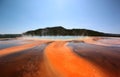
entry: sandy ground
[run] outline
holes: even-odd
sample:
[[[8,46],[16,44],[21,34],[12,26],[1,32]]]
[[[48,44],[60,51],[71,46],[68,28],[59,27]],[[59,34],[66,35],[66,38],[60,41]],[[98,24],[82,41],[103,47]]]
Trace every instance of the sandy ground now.
[[[27,40],[23,39],[5,40],[1,40],[0,43],[0,77],[120,77],[120,38],[106,37],[88,37],[81,40],[57,40],[53,41],[49,40]]]

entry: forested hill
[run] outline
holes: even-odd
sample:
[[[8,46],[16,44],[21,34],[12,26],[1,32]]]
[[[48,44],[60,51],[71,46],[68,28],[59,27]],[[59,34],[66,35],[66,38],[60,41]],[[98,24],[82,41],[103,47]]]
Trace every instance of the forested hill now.
[[[0,38],[12,38],[21,37],[23,35],[19,34],[0,34]]]
[[[91,30],[85,29],[65,29],[64,27],[58,26],[56,27],[49,27],[41,29],[34,30],[28,31],[22,34],[26,35],[30,35],[35,36],[33,35],[42,36],[49,36],[47,35],[52,36],[59,36],[57,35],[64,36],[68,35],[71,36],[117,36],[115,37],[119,36],[120,36],[120,35],[116,34],[109,34],[101,32]]]

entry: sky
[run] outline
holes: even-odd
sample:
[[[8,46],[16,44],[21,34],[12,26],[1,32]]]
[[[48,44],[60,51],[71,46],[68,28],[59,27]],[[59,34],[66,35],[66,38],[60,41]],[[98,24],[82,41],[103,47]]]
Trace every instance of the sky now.
[[[69,29],[75,28],[84,29],[89,29],[102,32],[109,33],[113,33],[120,34],[120,0],[0,0],[0,34],[17,34],[25,32],[29,30],[33,30],[41,28],[57,26],[62,26]]]

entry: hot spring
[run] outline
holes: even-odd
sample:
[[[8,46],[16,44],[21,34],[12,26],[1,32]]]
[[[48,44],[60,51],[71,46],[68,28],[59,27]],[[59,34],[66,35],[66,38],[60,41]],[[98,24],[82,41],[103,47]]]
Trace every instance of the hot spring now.
[[[82,39],[88,36],[24,36],[21,38],[26,39],[36,39],[40,40],[38,39],[43,40],[77,40]]]

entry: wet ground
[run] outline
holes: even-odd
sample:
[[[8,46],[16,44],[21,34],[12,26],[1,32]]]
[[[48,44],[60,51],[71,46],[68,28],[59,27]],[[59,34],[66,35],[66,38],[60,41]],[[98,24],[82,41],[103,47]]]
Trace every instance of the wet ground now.
[[[90,38],[86,40],[88,41],[75,40],[73,41],[43,41],[37,40],[39,41],[27,40],[22,40],[18,39],[10,40],[1,40],[0,43],[0,77],[120,77],[120,46],[119,48],[120,43],[120,39],[119,38],[115,39],[117,38],[108,39],[108,38],[93,40],[93,38]]]

